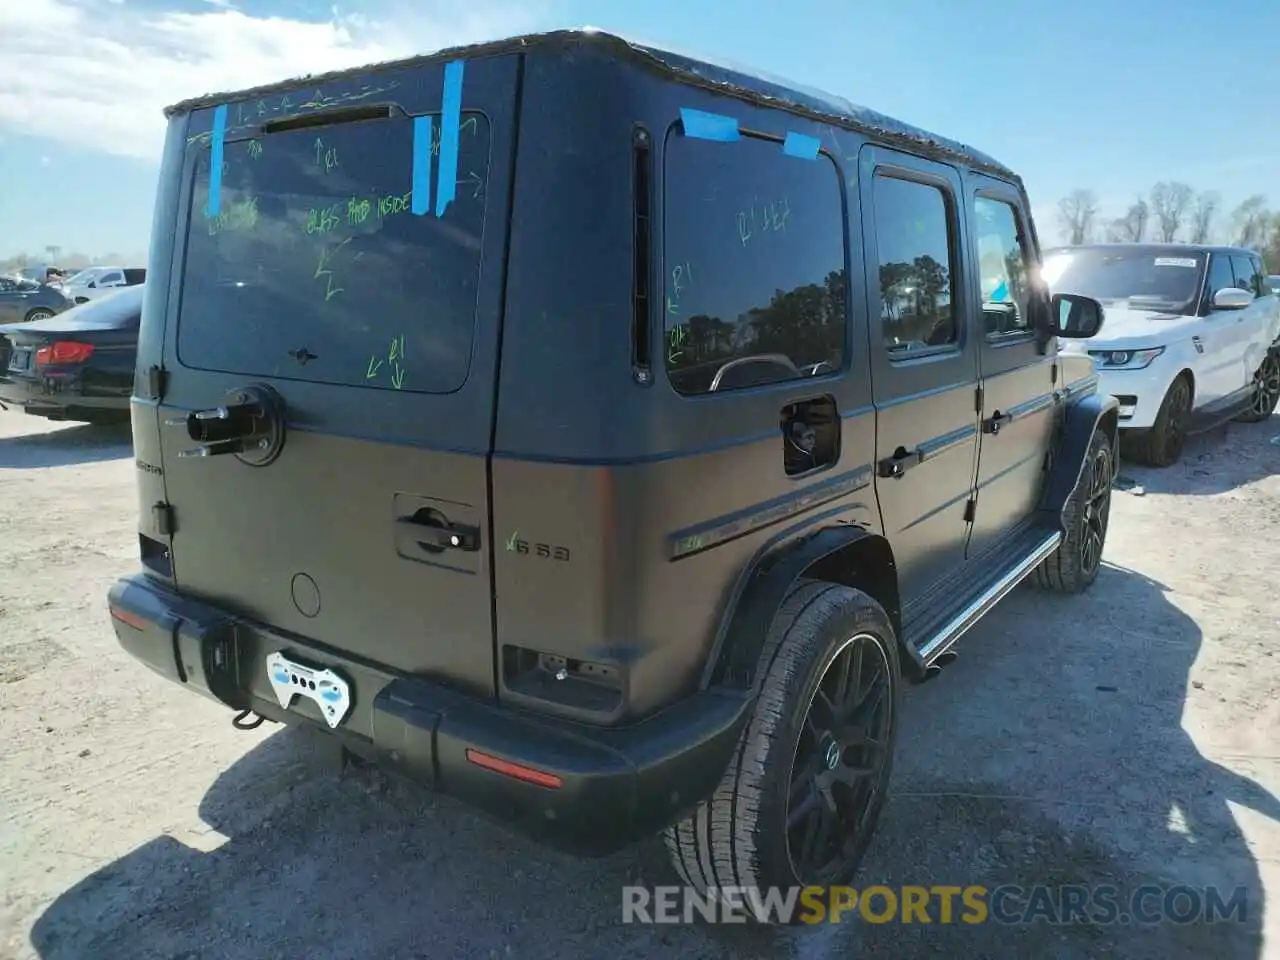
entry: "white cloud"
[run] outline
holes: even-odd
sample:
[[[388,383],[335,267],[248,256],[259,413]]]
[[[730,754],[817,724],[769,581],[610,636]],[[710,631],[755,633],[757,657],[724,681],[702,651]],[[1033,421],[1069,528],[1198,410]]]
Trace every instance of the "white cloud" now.
[[[223,0],[216,0],[208,12],[145,11],[109,0],[24,0],[0,5],[0,36],[4,37],[4,55],[0,57],[0,127],[127,156],[158,160],[163,140],[163,106],[188,97],[385,60],[536,29],[538,14],[527,0],[453,0],[383,11],[383,15],[344,15],[335,7],[328,22],[247,15]]]

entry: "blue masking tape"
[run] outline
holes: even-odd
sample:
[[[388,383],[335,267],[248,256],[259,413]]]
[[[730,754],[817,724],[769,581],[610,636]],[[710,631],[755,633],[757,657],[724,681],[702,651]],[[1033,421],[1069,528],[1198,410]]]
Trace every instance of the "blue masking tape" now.
[[[1002,280],[992,293],[990,298],[992,302],[1002,302],[1008,300],[1008,290],[1006,282]]]
[[[457,176],[458,142],[460,123],[462,87],[465,61],[455,61],[445,65],[441,124],[440,161],[435,214],[441,216],[455,196]]]
[[[739,128],[737,118],[682,107],[680,111],[684,134],[690,137],[714,141],[731,142],[739,139]]]
[[[788,131],[783,146],[784,153],[791,156],[804,159],[816,159],[819,153],[820,143],[819,138]]]
[[[218,216],[220,209],[220,200],[222,173],[224,158],[224,143],[227,113],[227,105],[220,105],[215,108],[212,123],[210,166],[210,174],[206,215],[211,218]]]
[[[432,163],[433,118],[429,116],[414,117],[412,155],[411,213],[415,215],[424,215],[430,211],[430,190]]]

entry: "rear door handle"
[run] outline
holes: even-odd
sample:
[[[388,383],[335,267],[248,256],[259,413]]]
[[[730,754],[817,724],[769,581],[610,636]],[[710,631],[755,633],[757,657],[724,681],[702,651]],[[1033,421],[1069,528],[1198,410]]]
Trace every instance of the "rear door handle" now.
[[[437,553],[452,549],[473,552],[479,549],[480,533],[478,528],[441,522],[427,522],[410,517],[397,520],[396,537],[398,546],[402,548],[416,546],[419,550],[431,553]]]
[[[907,451],[904,447],[898,447],[892,456],[881,460],[876,467],[879,477],[887,479],[899,479],[912,467],[922,462],[922,453],[918,450]]]
[[[1002,414],[997,411],[993,416],[983,421],[982,426],[982,433],[990,435],[994,435],[998,434],[1001,428],[1011,422],[1014,418],[1009,414]]]

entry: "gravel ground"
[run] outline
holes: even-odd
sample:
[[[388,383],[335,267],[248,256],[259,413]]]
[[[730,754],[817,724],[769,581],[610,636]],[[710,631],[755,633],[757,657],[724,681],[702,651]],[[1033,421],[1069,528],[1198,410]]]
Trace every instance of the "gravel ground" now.
[[[653,842],[604,860],[576,861],[542,849],[446,800],[369,770],[329,773],[309,736],[269,725],[249,734],[232,729],[229,713],[151,675],[118,650],[105,613],[104,593],[115,576],[135,566],[133,467],[127,434],[83,426],[55,426],[0,412],[0,948],[3,958],[210,958],[611,957],[823,957],[882,956],[1244,958],[1280,955],[1280,912],[1264,900],[1280,891],[1280,668],[1275,574],[1280,558],[1280,422],[1229,428],[1193,442],[1181,464],[1163,472],[1124,467],[1140,488],[1116,494],[1105,568],[1088,596],[1069,600],[1021,587],[964,639],[960,659],[935,682],[909,691],[890,804],[861,876],[861,884],[1187,883],[1249,888],[1246,920],[1215,925],[876,925],[854,922],[803,930],[621,924],[621,885],[671,883],[660,846]]]

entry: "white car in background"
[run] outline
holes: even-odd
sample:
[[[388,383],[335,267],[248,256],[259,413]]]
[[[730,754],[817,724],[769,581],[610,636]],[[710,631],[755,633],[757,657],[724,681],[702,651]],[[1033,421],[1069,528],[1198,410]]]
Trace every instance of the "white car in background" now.
[[[76,303],[83,303],[96,298],[111,290],[142,283],[145,279],[145,270],[141,268],[126,268],[114,266],[96,266],[83,269],[65,280],[59,285],[61,290]]]
[[[1121,435],[1129,454],[1154,467],[1171,465],[1180,457],[1186,436],[1230,420],[1257,422],[1269,418],[1280,400],[1280,298],[1270,289],[1259,254],[1240,248],[1183,244],[1110,244],[1054,248],[1043,255],[1042,277],[1053,293],[1079,293],[1099,300],[1104,306],[1104,323],[1095,338],[1061,343],[1063,354],[1089,353],[1100,378],[1099,390],[1118,397]]]

